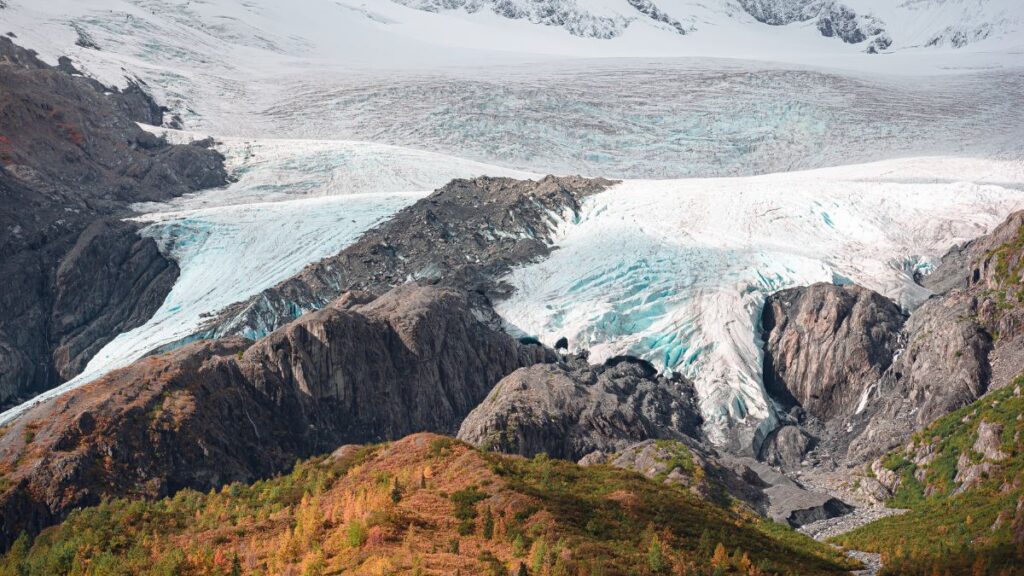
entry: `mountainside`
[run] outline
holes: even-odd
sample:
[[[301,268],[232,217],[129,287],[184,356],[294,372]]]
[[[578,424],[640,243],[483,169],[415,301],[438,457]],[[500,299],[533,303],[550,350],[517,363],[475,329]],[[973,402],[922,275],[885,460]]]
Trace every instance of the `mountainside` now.
[[[833,549],[749,515],[720,508],[678,488],[653,482],[636,474],[605,466],[585,467],[540,457],[533,460],[483,453],[446,437],[419,434],[388,444],[364,447],[344,446],[331,455],[298,464],[290,474],[248,486],[235,483],[218,492],[183,491],[174,498],[152,502],[117,500],[74,513],[63,525],[43,533],[31,544],[22,539],[0,563],[0,571],[33,575],[104,573],[109,574],[382,574],[655,574],[684,571],[688,574],[844,574],[852,564]]]
[[[910,512],[874,523],[836,539],[839,544],[882,553],[886,568],[883,574],[1020,574],[1024,561],[1024,456],[1021,439],[1024,428],[1024,399],[1021,395],[1021,379],[1016,384],[991,393],[978,401],[939,419],[922,430],[903,448],[892,452],[869,468],[870,481],[883,484],[893,494],[888,502],[892,507],[909,508]]]
[[[238,338],[192,343],[167,354],[149,357],[60,397],[39,404],[6,426],[0,439],[0,544],[7,548],[22,531],[32,534],[63,519],[71,510],[116,497],[158,498],[188,487],[207,491],[235,481],[251,481],[285,471],[298,458],[318,454],[344,443],[388,439],[423,430],[454,433],[463,417],[485,397],[495,383],[516,368],[554,359],[539,345],[520,343],[478,321],[464,292],[408,285],[379,297],[351,292],[324,309],[295,321],[255,343]]]
[[[53,387],[82,371],[88,360],[119,333],[143,324],[160,304],[179,275],[177,265],[162,255],[153,241],[138,236],[138,226],[121,220],[133,202],[163,200],[226,182],[222,155],[203,145],[173,145],[139,129],[135,121],[158,122],[162,112],[137,85],[126,91],[111,90],[78,74],[66,59],[54,69],[5,38],[0,38],[0,196],[0,278],[0,304],[0,404],[5,405]]]
[[[1022,212],[1015,212],[988,234],[949,251],[930,274],[917,276],[922,284],[942,291],[911,311],[907,319],[893,302],[864,288],[822,284],[785,290],[769,296],[761,321],[765,345],[766,389],[774,401],[789,411],[783,423],[800,427],[811,439],[801,444],[788,467],[799,468],[804,455],[812,450],[835,463],[856,466],[904,443],[911,434],[950,412],[978,400],[991,390],[1002,388],[1022,372],[1020,305],[1017,295],[1020,275]],[[776,449],[770,441],[766,449]]]
[[[863,565],[864,574],[1017,574],[1023,559],[1019,400],[1024,361],[1024,3],[1005,0],[0,0],[0,409],[0,575],[480,574],[528,576],[841,574]]]

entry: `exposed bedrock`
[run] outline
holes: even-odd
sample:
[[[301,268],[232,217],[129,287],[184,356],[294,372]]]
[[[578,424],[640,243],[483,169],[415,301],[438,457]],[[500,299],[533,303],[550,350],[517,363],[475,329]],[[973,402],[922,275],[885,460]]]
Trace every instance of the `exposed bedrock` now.
[[[650,438],[679,440],[685,437],[698,438],[701,420],[692,383],[681,377],[669,379],[658,375],[656,369],[644,360],[628,357],[615,357],[601,365],[588,365],[585,355],[555,364],[538,365],[518,370],[500,381],[488,397],[470,413],[459,430],[459,438],[476,445],[501,452],[531,456],[544,452],[553,457],[576,461],[593,452],[614,452],[634,442]]]
[[[135,225],[120,222],[133,202],[164,200],[187,192],[224,184],[227,179],[220,154],[201,145],[172,145],[140,129],[135,121],[159,123],[162,112],[136,83],[124,91],[107,88],[80,75],[63,59],[60,67],[50,67],[3,36],[0,40],[0,311],[0,406],[51,388],[79,372],[95,352],[118,333],[140,325],[158,308],[177,275],[177,266],[160,255],[153,241],[138,238]]]
[[[893,304],[862,288],[818,285],[784,291],[770,297],[764,311],[765,381],[767,390],[781,406],[796,406],[784,425],[798,425],[802,435],[787,427],[771,434],[760,454],[766,462],[795,468],[801,451],[817,451],[840,462],[858,465],[906,442],[914,431],[1004,385],[1024,371],[1024,295],[1021,285],[1024,263],[1024,212],[1013,213],[990,233],[949,251],[931,274],[917,278],[920,283],[938,293],[915,310],[904,323]]]
[[[819,447],[825,455],[853,464],[872,458],[905,441],[911,433],[939,417],[974,400],[987,391],[990,373],[988,358],[993,346],[990,336],[976,320],[978,302],[973,296],[959,291],[928,300],[905,321],[896,304],[862,287],[817,285],[783,291],[770,297],[764,311],[765,386],[777,403],[791,410],[788,425],[770,434],[759,455],[766,461],[789,469],[801,465],[807,452]]]
[[[874,292],[855,285],[839,286],[820,283],[805,287],[783,290],[768,297],[762,313],[762,325],[765,350],[764,382],[767,390],[775,399],[788,407],[798,405],[811,415],[824,420],[846,417],[854,412],[867,387],[877,382],[891,363],[898,346],[898,336],[906,317],[894,302]]]
[[[329,451],[340,444],[388,440],[424,430],[453,434],[464,416],[485,397],[495,383],[519,367],[555,359],[545,347],[524,344],[476,319],[465,294],[456,290],[410,284],[376,298],[366,294],[347,294],[322,310],[304,316],[256,343],[238,337],[195,343],[162,355],[148,357],[60,397],[43,402],[12,423],[0,439],[0,466],[4,471],[0,510],[0,544],[7,546],[23,530],[34,532],[59,520],[76,507],[92,505],[107,497],[160,497],[186,487],[207,490],[234,481],[248,481],[285,471],[299,458]]]
[[[608,464],[633,470],[658,481],[682,485],[700,496],[728,505],[732,497],[746,503],[750,508],[777,521],[795,526],[848,512],[848,507],[830,496],[810,491],[755,460],[721,454],[701,436],[701,420],[692,383],[682,378],[665,379],[646,361],[630,357],[614,357],[602,365],[588,365],[585,355],[564,357],[560,362],[519,369],[499,382],[488,397],[463,421],[458,437],[486,449],[531,457],[543,453],[556,457],[576,460],[585,465]]]

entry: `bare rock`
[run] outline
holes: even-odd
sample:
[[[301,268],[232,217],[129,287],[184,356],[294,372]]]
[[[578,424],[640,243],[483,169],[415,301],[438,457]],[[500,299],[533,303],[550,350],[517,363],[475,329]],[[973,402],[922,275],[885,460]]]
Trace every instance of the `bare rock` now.
[[[121,222],[133,202],[162,200],[227,182],[221,155],[199,146],[173,145],[141,129],[136,123],[158,121],[152,102],[138,84],[125,91],[107,88],[77,73],[68,61],[52,68],[5,37],[0,37],[0,190],[0,311],[0,406],[54,387],[77,373],[100,347],[121,331],[133,328],[148,318],[165,297],[177,273],[176,266],[159,254],[154,243],[137,237],[136,226]]]
[[[608,188],[612,180],[549,176],[536,181],[485,177],[455,180],[394,215],[390,220],[371,230],[340,253],[308,266],[299,274],[221,312],[199,331],[205,337],[237,334],[264,335],[296,317],[297,311],[322,308],[345,291],[358,290],[380,294],[411,279],[456,287],[468,291],[479,303],[478,312],[491,315],[494,326],[502,325],[489,307],[489,300],[503,295],[509,289],[498,282],[498,278],[513,267],[549,254],[558,216],[569,219],[579,212],[581,198]]]
[[[777,429],[769,434],[762,445],[759,458],[771,465],[787,468],[792,468],[800,465],[806,455],[814,445],[814,439],[799,427],[794,425],[787,425]]]
[[[194,343],[162,355],[148,357],[67,394],[41,403],[13,422],[0,439],[0,465],[7,471],[0,497],[0,547],[6,548],[23,530],[32,533],[61,520],[72,510],[114,497],[160,498],[187,487],[205,491],[235,481],[248,482],[288,470],[296,459],[330,451],[339,445],[393,439],[424,430],[452,433],[497,381],[521,366],[554,359],[554,353],[540,346],[526,345],[476,319],[465,294],[455,290],[409,284],[365,304],[353,304],[352,299],[308,315],[255,344],[238,337]]]
[[[982,455],[987,461],[998,462],[1010,457],[1007,453],[1001,450],[1003,426],[1001,424],[982,421],[979,425],[977,432],[977,438],[973,446],[973,451]]]
[[[614,452],[632,443],[649,438],[678,439],[698,436],[701,421],[692,383],[682,378],[670,379],[659,376],[650,363],[637,359],[620,357],[598,366],[586,365],[585,360],[568,363],[537,365],[516,371],[497,384],[487,399],[471,412],[459,430],[458,438],[487,449],[529,456],[544,452],[553,457],[578,460],[595,451]]]
[[[762,315],[763,337],[765,344],[764,386],[772,396],[785,404],[797,404],[810,414],[822,420],[842,417],[854,413],[861,397],[869,386],[876,383],[889,366],[898,345],[898,335],[904,321],[904,315],[895,303],[872,291],[853,285],[817,284],[781,291],[768,297]]]

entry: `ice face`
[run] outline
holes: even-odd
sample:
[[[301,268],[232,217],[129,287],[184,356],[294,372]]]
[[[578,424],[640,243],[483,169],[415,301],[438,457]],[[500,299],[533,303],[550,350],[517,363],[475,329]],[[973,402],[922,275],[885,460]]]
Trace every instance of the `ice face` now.
[[[912,309],[929,295],[912,280],[913,263],[941,254],[953,244],[986,232],[1024,204],[1024,164],[1018,161],[979,161],[939,158],[883,162],[875,164],[759,177],[665,181],[627,181],[586,201],[579,222],[566,224],[556,242],[558,247],[548,259],[515,270],[505,278],[517,291],[496,307],[510,325],[551,345],[564,335],[574,349],[589,348],[595,361],[623,352],[641,356],[664,370],[682,372],[696,382],[709,436],[718,443],[747,443],[741,449],[755,448],[761,433],[772,427],[774,414],[763,388],[759,319],[765,296],[780,289],[820,282],[858,282]]]

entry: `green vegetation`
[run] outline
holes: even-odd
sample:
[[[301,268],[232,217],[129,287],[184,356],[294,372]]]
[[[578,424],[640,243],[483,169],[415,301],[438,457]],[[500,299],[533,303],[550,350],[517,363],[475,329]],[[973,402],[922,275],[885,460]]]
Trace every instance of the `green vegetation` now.
[[[657,483],[632,472],[605,466],[585,467],[540,456],[532,460],[477,451],[455,440],[419,435],[398,442],[367,448],[342,458],[317,458],[298,464],[290,474],[249,485],[234,484],[206,494],[188,490],[157,502],[115,500],[72,513],[64,523],[44,531],[34,541],[22,536],[0,561],[0,576],[194,576],[376,574],[528,574],[536,576],[770,575],[840,575],[854,566],[841,553],[784,527],[751,515],[731,511],[697,497],[684,487]]]
[[[911,509],[909,513],[884,519],[837,538],[836,542],[847,547],[881,553],[886,567],[884,574],[916,575],[971,574],[1013,575],[1024,574],[1024,452],[1021,439],[1024,435],[1024,397],[1015,394],[1015,387],[1024,385],[1024,379],[1018,378],[1013,385],[990,393],[980,400],[940,419],[914,436],[911,446],[915,452],[929,446],[933,453],[932,459],[919,467],[914,464],[913,452],[900,451],[889,454],[882,463],[901,477],[901,486],[889,504],[894,507]],[[985,462],[973,449],[981,422],[1002,426],[1000,450],[1008,457],[997,462]],[[965,489],[955,480],[962,456],[966,465],[985,465],[988,471],[982,473],[978,483]]]
[[[786,527],[756,516],[737,514],[693,495],[684,487],[654,482],[638,474],[607,466],[581,467],[568,462],[541,457],[529,460],[486,454],[494,471],[513,489],[540,502],[540,508],[553,517],[562,528],[557,545],[551,547],[551,539],[539,540],[529,533],[525,535],[532,551],[530,556],[535,573],[541,548],[571,549],[574,557],[587,559],[587,567],[600,566],[608,574],[655,574],[663,572],[697,575],[710,574],[813,574],[847,570],[853,567],[844,556]],[[702,541],[702,536],[718,544],[725,543],[736,550],[715,569],[712,565],[713,548]]]

